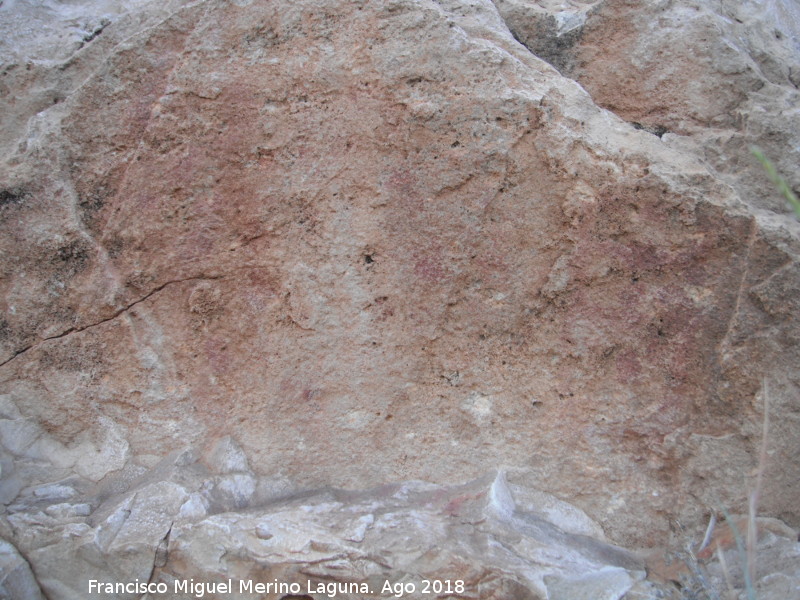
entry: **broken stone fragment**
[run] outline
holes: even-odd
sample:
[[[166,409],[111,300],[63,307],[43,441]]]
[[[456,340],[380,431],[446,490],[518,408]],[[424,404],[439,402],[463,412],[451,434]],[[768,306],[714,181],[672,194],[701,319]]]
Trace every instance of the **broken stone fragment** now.
[[[41,590],[26,560],[21,556],[13,545],[4,540],[0,540],[0,597],[7,598],[11,600],[44,600]]]

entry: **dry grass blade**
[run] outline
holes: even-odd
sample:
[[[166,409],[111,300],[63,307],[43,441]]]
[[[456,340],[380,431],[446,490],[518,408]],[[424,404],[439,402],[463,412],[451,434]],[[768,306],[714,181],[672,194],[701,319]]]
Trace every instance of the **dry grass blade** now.
[[[708,545],[711,541],[716,523],[716,514],[713,510],[710,515],[709,522],[703,539],[697,550],[698,553],[702,552]]]
[[[768,387],[766,379],[763,383],[763,413],[762,436],[758,466],[756,472],[756,482],[749,499],[749,504],[747,542],[747,568],[751,583],[756,581],[756,561],[757,527],[756,522],[763,483],[763,475],[766,467],[768,434],[769,430],[769,398]]]
[[[736,600],[736,594],[731,575],[726,562],[722,548],[717,543],[716,555],[720,565],[726,585],[728,591],[727,594],[729,600]]]

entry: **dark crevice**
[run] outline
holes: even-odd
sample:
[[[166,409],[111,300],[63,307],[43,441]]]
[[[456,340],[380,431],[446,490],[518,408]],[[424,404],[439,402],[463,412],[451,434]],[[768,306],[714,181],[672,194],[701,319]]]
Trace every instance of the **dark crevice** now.
[[[112,22],[108,19],[103,18],[98,26],[94,28],[94,30],[83,37],[83,42],[87,43],[92,41],[100,35],[103,31],[103,30]]]
[[[495,2],[495,7],[513,38],[535,56],[551,65],[563,76],[580,83],[577,70],[578,56],[584,32],[591,21],[598,13],[597,7],[591,9],[586,14],[586,21],[582,24],[566,31],[559,31],[559,25],[555,16],[544,11],[532,13],[517,12],[513,7],[502,12],[499,7],[507,3]],[[658,123],[652,124],[628,121],[635,129],[645,131],[660,138],[671,130]],[[620,116],[613,108],[603,107]]]
[[[156,575],[160,569],[167,565],[168,559],[168,553],[170,536],[175,522],[171,522],[166,534],[160,541],[155,550],[153,562],[148,580],[148,584],[153,583]],[[140,595],[140,600],[146,597],[149,594]]]
[[[501,12],[500,8],[496,5],[498,13],[514,39],[536,57],[547,62],[565,76],[569,77],[574,65],[575,59],[573,48],[580,40],[583,30],[583,26],[559,33],[557,20],[552,14],[542,13],[524,18],[519,15]]]
[[[657,136],[661,139],[664,134],[669,132],[669,129],[661,125],[651,125],[643,124],[633,121],[635,122],[630,122],[633,127],[638,130],[642,130]]]

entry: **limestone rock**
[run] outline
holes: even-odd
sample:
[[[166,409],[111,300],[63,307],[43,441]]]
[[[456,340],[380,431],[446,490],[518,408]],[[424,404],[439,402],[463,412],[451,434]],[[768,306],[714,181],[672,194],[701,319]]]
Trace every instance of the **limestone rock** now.
[[[32,573],[28,564],[11,544],[4,540],[0,540],[0,597],[16,600],[16,599],[43,600],[41,591]]]
[[[90,509],[92,514],[49,510],[64,496],[51,484],[53,494],[36,496],[50,506],[19,504],[12,507],[9,519],[14,537],[23,545],[50,600],[69,600],[86,597],[90,579],[102,582],[150,582],[167,584],[171,598],[192,598],[197,593],[174,585],[193,580],[206,584],[235,580],[231,598],[252,597],[240,591],[239,582],[292,582],[305,591],[333,584],[367,585],[370,597],[392,597],[384,586],[413,585],[420,591],[425,580],[447,581],[450,588],[459,584],[458,598],[551,598],[580,593],[590,583],[598,598],[619,599],[644,577],[644,562],[634,554],[581,532],[598,528],[583,512],[542,492],[508,484],[502,474],[493,474],[464,485],[446,487],[420,482],[398,483],[364,491],[324,490],[306,492],[262,505],[237,506],[237,512],[186,512],[187,503],[196,502],[187,492],[209,487],[201,468],[183,467],[183,484],[153,480],[165,471],[156,467],[127,490]],[[338,598],[365,598],[362,588],[358,593],[339,592]],[[286,594],[262,593],[258,597],[279,598]],[[139,597],[125,593],[105,596],[117,598]],[[11,593],[13,599],[32,597]],[[523,506],[515,498],[527,498]],[[311,597],[326,597],[322,591]]]
[[[748,157],[748,146],[760,146],[797,189],[800,179],[797,173],[800,96],[800,11],[793,0],[777,0],[709,3],[695,0],[667,2],[634,2],[627,0],[609,0],[549,3],[535,0],[496,0],[496,4],[517,38],[536,54],[585,87],[595,101],[637,127],[660,137],[670,147],[696,153],[755,208],[786,212],[784,201],[772,189],[759,164]]]
[[[206,461],[212,471],[223,474],[227,474],[239,472],[250,472],[249,468],[247,458],[240,446],[235,441],[231,436],[226,436],[221,439],[216,441],[208,454]]]
[[[315,589],[319,582],[365,582],[376,596],[386,581],[414,583],[419,589],[424,579],[463,580],[465,588],[458,597],[473,598],[552,598],[553,589],[567,589],[581,578],[594,577],[596,597],[621,598],[643,574],[642,565],[634,555],[584,535],[570,534],[544,520],[541,513],[517,511],[510,489],[500,476],[449,489],[416,482],[397,484],[358,494],[334,491],[293,500],[245,514],[224,514],[173,529],[169,561],[160,574],[167,580],[184,579],[188,573],[205,573],[211,581],[233,574],[240,579],[258,581],[286,580],[302,582],[302,590]],[[505,596],[501,591],[500,581],[517,592]],[[220,556],[218,548],[229,548],[230,555]],[[364,597],[358,594],[343,594],[343,598]]]
[[[796,21],[773,19],[795,10],[789,2],[701,2],[417,0],[189,1],[46,4],[3,2],[0,59],[0,395],[0,497],[24,536],[67,545],[103,570],[126,521],[138,512],[153,520],[137,551],[157,553],[173,513],[194,524],[221,518],[291,489],[366,488],[409,479],[456,485],[503,465],[512,484],[544,490],[584,511],[592,523],[575,521],[569,535],[607,533],[615,543],[656,548],[668,540],[675,521],[694,523],[716,502],[743,510],[747,475],[757,463],[761,416],[767,405],[773,415],[762,505],[766,513],[799,525],[800,459],[798,452],[798,226],[760,174],[746,147],[760,143],[797,187]],[[82,491],[39,509],[33,488],[65,482]],[[167,513],[125,493],[147,475],[155,497],[169,496]],[[77,591],[61,564],[45,567],[53,594]],[[577,596],[583,574],[550,583]],[[66,523],[81,549],[48,533]],[[220,444],[202,456],[173,454],[178,447],[207,447]],[[252,522],[253,543],[280,538]],[[369,536],[370,527],[355,519],[347,536]],[[137,555],[128,566],[145,577],[148,564]],[[115,501],[103,524],[85,511],[104,510]],[[624,587],[614,570],[606,581]]]
[[[707,545],[701,547],[699,542],[689,549],[694,551],[690,553],[686,549],[673,555],[671,569],[663,565],[650,564],[649,570],[654,579],[660,577],[678,582],[685,596],[748,598],[745,572],[752,574],[752,588],[757,598],[765,600],[800,599],[800,539],[797,531],[774,519],[760,518],[755,519],[756,535],[753,554],[747,554],[746,541],[749,517],[732,517],[735,527],[730,527],[725,520],[709,532]],[[740,550],[736,540],[737,535],[742,546]]]

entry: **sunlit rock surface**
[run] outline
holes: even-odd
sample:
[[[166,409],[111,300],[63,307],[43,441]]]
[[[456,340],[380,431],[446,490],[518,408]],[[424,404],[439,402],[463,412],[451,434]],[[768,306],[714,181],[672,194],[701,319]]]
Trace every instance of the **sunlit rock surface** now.
[[[85,496],[141,476],[180,446],[208,447],[213,493],[179,492],[165,483],[152,492],[173,498],[137,545],[160,545],[174,510],[192,520],[217,506],[236,513],[268,492],[258,486],[368,489],[410,479],[455,486],[502,467],[511,483],[548,492],[580,508],[616,543],[642,549],[684,545],[675,522],[699,527],[712,506],[743,513],[766,405],[772,414],[761,509],[797,528],[800,474],[798,408],[798,224],[748,151],[758,144],[797,187],[798,30],[795,5],[789,2],[547,2],[446,0],[250,2],[4,2],[0,5],[0,499],[8,508],[43,486],[60,498],[42,532],[97,509]],[[32,526],[9,529],[4,538],[21,548],[20,531],[41,531]],[[137,573],[153,566],[134,552],[129,567]]]
[[[439,581],[460,598],[569,598],[590,580],[598,597],[620,598],[631,589],[649,589],[641,557],[605,542],[601,528],[578,509],[539,491],[509,485],[502,474],[490,475],[465,485],[447,487],[421,482],[394,484],[359,492],[330,489],[300,493],[285,490],[276,496],[270,480],[261,480],[246,502],[219,493],[226,487],[225,469],[188,451],[174,453],[151,470],[126,482],[124,477],[113,478],[110,488],[101,486],[77,501],[79,481],[68,481],[27,491],[8,507],[7,523],[34,567],[47,598],[83,598],[104,589],[89,582],[148,582],[165,585],[171,598],[191,598],[210,587],[187,588],[186,582],[212,586],[235,580],[228,597],[284,597],[278,589],[254,595],[255,585],[276,582],[297,585],[302,592],[326,588],[318,597],[329,595],[328,583],[358,586],[358,594],[337,586],[336,597],[353,598],[393,596],[399,584],[407,597],[412,585],[420,598],[425,581]],[[23,580],[18,560],[0,570],[7,581]],[[111,594],[107,597],[138,597],[142,594]],[[235,450],[235,442],[224,442]]]

